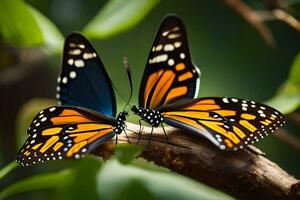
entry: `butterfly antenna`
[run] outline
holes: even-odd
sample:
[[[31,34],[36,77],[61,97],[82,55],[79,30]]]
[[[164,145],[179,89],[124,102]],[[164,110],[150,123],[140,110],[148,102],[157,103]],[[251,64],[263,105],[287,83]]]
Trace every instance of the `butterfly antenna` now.
[[[128,58],[125,56],[123,59],[124,66],[128,77],[130,88],[130,94],[126,104],[124,107],[123,111],[124,111],[126,107],[130,105],[129,103],[130,103],[132,97],[133,91],[133,87],[132,80],[131,71],[130,67],[128,63]]]
[[[110,80],[112,86],[119,97],[125,102],[126,102],[126,101],[122,95],[118,90],[112,81]]]
[[[123,110],[124,111],[126,107],[129,103],[130,102],[126,101],[122,94],[121,94],[112,81],[110,80],[112,86],[117,94],[122,100],[122,101],[126,102],[126,105]],[[132,93],[132,84],[130,79],[130,98],[128,99],[131,99]],[[130,78],[131,80],[131,75]]]

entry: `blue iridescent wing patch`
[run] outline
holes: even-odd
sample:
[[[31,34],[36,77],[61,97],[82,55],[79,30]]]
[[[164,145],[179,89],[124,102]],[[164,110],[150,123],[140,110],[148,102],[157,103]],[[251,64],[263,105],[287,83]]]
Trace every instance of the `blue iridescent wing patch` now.
[[[65,105],[84,107],[115,118],[116,112],[116,102],[114,93],[110,79],[98,55],[93,47],[84,36],[79,33],[72,33],[66,38],[64,48],[62,70],[58,78],[57,97],[60,104]]]

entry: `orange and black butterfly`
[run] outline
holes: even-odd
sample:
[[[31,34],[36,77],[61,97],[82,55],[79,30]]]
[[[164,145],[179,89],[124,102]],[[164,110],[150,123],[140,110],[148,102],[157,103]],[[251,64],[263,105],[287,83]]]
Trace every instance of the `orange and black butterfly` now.
[[[131,110],[145,121],[153,127],[163,126],[163,123],[185,130],[190,133],[207,138],[222,150],[238,150],[249,144],[262,138],[270,132],[274,131],[284,123],[283,115],[278,111],[268,106],[252,101],[235,98],[212,97],[196,98],[199,87],[199,70],[192,63],[188,47],[186,34],[184,26],[181,20],[175,16],[168,16],[162,23],[156,37],[149,56],[142,80],[139,93],[139,106],[133,106]]]
[[[97,53],[90,43],[80,33],[73,33],[66,38],[64,49],[62,69],[61,73],[58,79],[57,93],[57,97],[61,106],[55,106],[41,111],[33,120],[28,129],[28,138],[18,154],[16,159],[22,165],[27,166],[49,160],[68,159],[73,158],[78,159],[91,151],[106,141],[121,133],[124,129],[127,112],[120,112],[116,118],[116,102],[112,84]]]

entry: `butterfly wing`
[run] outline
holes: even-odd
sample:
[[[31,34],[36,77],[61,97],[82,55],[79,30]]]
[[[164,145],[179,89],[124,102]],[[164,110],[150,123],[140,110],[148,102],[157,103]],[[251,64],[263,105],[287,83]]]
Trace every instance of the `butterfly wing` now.
[[[283,125],[284,121],[283,115],[278,111],[268,106],[252,101],[234,98],[206,97],[208,98],[201,98],[180,104],[171,106],[161,109],[167,124],[190,131],[195,134],[203,136],[207,138],[222,149],[232,150],[237,150],[237,149],[254,142],[265,136],[270,132],[274,132],[279,127]]]
[[[77,106],[87,108],[109,116],[115,117],[116,111],[116,105],[114,93],[111,83],[111,81],[108,76],[100,59],[95,50],[85,37],[78,33],[71,33],[66,39],[64,48],[62,70],[60,75],[58,78],[57,97],[63,106],[64,105]]]
[[[79,158],[97,147],[101,144],[115,135],[113,129],[116,125],[116,121],[112,118],[107,117],[82,108],[63,106],[58,107],[54,107],[43,110],[34,118],[28,130],[28,138],[20,150],[16,158],[18,162],[24,166],[27,166],[49,160]]]
[[[198,89],[200,81],[200,70],[192,63],[188,45],[187,38],[184,26],[181,20],[175,16],[168,16],[162,23],[154,41],[146,66],[142,80],[142,82],[139,93],[139,104],[141,107],[153,109],[168,103],[185,98],[193,98],[197,96]]]

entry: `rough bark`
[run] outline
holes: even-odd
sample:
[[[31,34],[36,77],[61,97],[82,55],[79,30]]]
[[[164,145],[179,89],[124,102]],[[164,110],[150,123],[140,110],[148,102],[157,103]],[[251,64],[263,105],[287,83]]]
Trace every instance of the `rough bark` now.
[[[238,199],[250,200],[257,199],[285,199],[300,199],[300,181],[290,175],[276,164],[264,157],[264,153],[252,146],[237,152],[229,152],[221,151],[205,139],[198,137],[192,135],[174,128],[165,128],[170,142],[175,145],[167,144],[165,137],[161,128],[155,128],[152,137],[151,143],[149,146],[149,139],[151,128],[147,127],[143,127],[143,133],[139,145],[143,146],[144,150],[140,156],[161,166],[168,168],[173,171],[178,173],[184,175],[221,190],[229,194]],[[128,128],[127,132],[131,143],[136,143],[138,138],[137,132],[140,126],[133,124],[128,124]],[[102,146],[95,153],[107,159],[112,153],[114,144],[110,143]],[[127,142],[127,137],[123,134],[119,136],[119,142]]]

